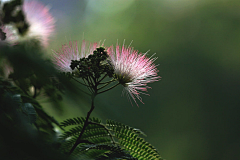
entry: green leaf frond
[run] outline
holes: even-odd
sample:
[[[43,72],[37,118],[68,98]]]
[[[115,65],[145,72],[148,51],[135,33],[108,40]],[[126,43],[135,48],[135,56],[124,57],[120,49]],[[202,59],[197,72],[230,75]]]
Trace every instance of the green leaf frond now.
[[[89,145],[82,145],[79,147],[77,147],[71,155],[74,158],[88,160],[95,160],[96,158],[97,157],[102,155],[109,150],[101,150],[93,149],[89,149]]]
[[[73,125],[83,125],[85,121],[85,118],[81,117],[76,117],[78,118],[74,118],[68,119],[60,123],[60,126],[65,127]],[[101,123],[101,120],[97,118],[93,117],[94,118],[89,118],[89,120],[97,123]]]
[[[72,128],[69,130],[65,132],[61,135],[60,134],[60,139],[66,139],[70,137],[74,136],[81,133],[79,132],[82,130],[82,126],[78,126],[73,128]]]
[[[82,117],[76,117],[78,118],[74,118],[68,119],[60,123],[60,126],[65,127],[73,125],[77,125],[84,124],[84,120],[86,120]]]
[[[96,137],[101,137],[108,136],[108,132],[107,131],[102,129],[103,128],[99,128],[99,129],[92,130],[88,130],[87,132],[87,129],[85,133],[84,131],[83,138],[84,139],[90,139]]]
[[[100,123],[102,121],[96,118],[90,118],[90,120],[89,124],[86,128],[84,133],[82,137],[82,140],[85,140],[89,142],[89,143],[100,144],[112,144],[112,140],[110,138],[108,130],[106,130],[104,125]],[[61,123],[61,126],[73,126],[77,125],[77,126],[72,128],[67,131],[65,131],[61,136],[60,134],[60,139],[65,141],[62,145],[62,149],[66,151],[68,150],[69,151],[74,144],[83,127],[83,124],[85,120],[85,118],[78,118],[80,117],[76,118],[68,119]]]
[[[141,137],[142,135],[146,136],[141,130],[134,128],[112,120],[107,120],[105,125],[100,120],[96,118],[91,118],[87,127],[83,134],[82,139],[89,143],[83,142],[82,141],[74,151],[73,155],[83,156],[83,153],[89,157],[87,158],[94,158],[99,160],[104,159],[131,159],[131,157],[125,155],[130,155],[136,159],[147,160],[163,160],[157,151],[151,144],[147,142]],[[76,141],[76,140],[82,129],[85,119],[86,118],[81,118],[77,117],[79,118],[68,119],[60,124],[63,126],[79,125],[65,132],[61,136],[61,138],[67,141],[63,144],[63,148],[65,148],[65,151],[69,151]],[[119,148],[119,150],[116,149]]]
[[[145,135],[143,132],[138,129],[133,128],[115,121],[109,120],[107,122],[107,126],[109,126],[114,134],[114,137],[119,140],[118,141],[121,146],[127,150],[130,151],[130,154],[139,159],[148,160],[160,160],[162,159],[158,152],[157,151],[150,143],[146,142],[143,138],[139,137],[139,135]]]
[[[87,127],[83,136],[85,138],[93,137],[97,135],[101,135],[109,133],[102,127],[97,125],[88,125],[88,127]],[[78,125],[80,126],[77,126],[63,133],[60,137],[61,139],[65,139],[76,135],[79,135],[81,131],[83,126],[82,125]]]
[[[61,143],[60,149],[62,152],[67,154],[68,153],[70,149],[76,141],[78,136],[74,136],[70,138],[65,140],[62,140],[62,145]]]
[[[79,147],[77,147],[76,151],[73,153],[76,155],[80,155],[84,153],[84,154],[88,156],[88,158],[93,158],[96,160],[107,160],[105,159],[114,160],[121,159],[136,160],[136,158],[132,157],[129,153],[129,152],[122,149],[118,146],[115,146],[111,144],[91,144],[89,145],[83,145]]]
[[[127,130],[140,135],[146,136],[146,134],[139,129],[134,128],[123,124],[122,123],[111,120],[107,120],[106,122],[107,122],[106,126],[108,126],[110,128],[120,128],[124,129],[125,128]]]

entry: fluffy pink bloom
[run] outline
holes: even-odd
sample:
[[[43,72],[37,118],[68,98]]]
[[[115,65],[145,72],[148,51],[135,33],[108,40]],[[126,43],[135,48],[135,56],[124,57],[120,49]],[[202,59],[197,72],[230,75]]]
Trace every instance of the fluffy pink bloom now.
[[[127,94],[127,96],[131,96],[137,105],[136,98],[139,99],[143,104],[142,99],[139,95],[141,94],[139,93],[146,94],[139,91],[147,91],[147,88],[151,88],[146,84],[153,82],[158,81],[161,77],[157,75],[158,70],[157,69],[155,64],[153,63],[157,58],[151,58],[146,57],[146,54],[138,53],[138,51],[130,47],[126,48],[125,46],[122,46],[122,48],[118,45],[117,45],[115,51],[113,46],[111,46],[108,50],[109,58],[112,65],[114,69],[115,78],[119,81],[119,83],[123,85],[125,90]]]
[[[70,68],[71,62],[71,60],[78,60],[81,58],[86,57],[91,54],[93,54],[93,51],[101,45],[98,43],[92,43],[94,44],[88,43],[84,40],[83,39],[80,53],[77,45],[77,41],[73,42],[70,41],[69,44],[62,45],[62,48],[57,51],[54,51],[53,49],[53,62],[56,66],[57,69],[63,72],[70,72],[73,70]]]
[[[43,45],[44,46],[46,47],[48,43],[49,37],[53,32],[55,27],[55,21],[54,19],[49,12],[49,8],[48,8],[39,2],[34,0],[29,0],[31,1],[24,1],[23,8],[26,18],[26,20],[30,26],[28,32],[26,36],[29,37],[34,37],[39,38]]]

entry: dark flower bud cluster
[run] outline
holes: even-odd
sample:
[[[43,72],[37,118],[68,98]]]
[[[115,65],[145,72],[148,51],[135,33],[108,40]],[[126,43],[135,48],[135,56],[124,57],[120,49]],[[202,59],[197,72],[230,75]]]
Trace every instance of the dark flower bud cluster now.
[[[100,78],[102,74],[106,74],[110,77],[112,77],[114,71],[112,67],[112,66],[105,62],[107,61],[108,55],[104,48],[103,47],[99,47],[91,54],[87,57],[86,58],[84,57],[79,60],[72,60],[70,67],[73,70],[77,69],[78,73],[77,72],[78,77],[85,78],[89,77]]]

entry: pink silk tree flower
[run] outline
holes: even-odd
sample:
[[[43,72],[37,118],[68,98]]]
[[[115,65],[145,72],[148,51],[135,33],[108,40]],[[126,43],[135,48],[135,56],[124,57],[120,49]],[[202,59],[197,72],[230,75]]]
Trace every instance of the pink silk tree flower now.
[[[35,0],[30,0],[28,1],[24,1],[23,7],[23,11],[24,11],[27,23],[30,25],[27,33],[26,34],[27,38],[31,37],[32,38],[38,38],[45,48],[48,44],[49,36],[54,32],[55,26],[55,21],[54,19],[49,12],[49,8],[45,6],[41,3]]]
[[[71,60],[79,60],[79,59],[84,57],[88,57],[88,55],[93,54],[93,51],[100,46],[100,43],[88,43],[84,40],[83,39],[81,48],[80,53],[77,45],[77,41],[74,42],[70,41],[68,45],[66,44],[62,45],[62,48],[57,51],[54,51],[53,49],[53,62],[58,70],[64,72],[72,72],[72,69],[70,68],[71,62]]]
[[[144,54],[140,53],[136,50],[130,47],[125,48],[124,44],[121,48],[119,45],[116,45],[116,50],[112,45],[109,49],[108,47],[108,52],[111,65],[113,66],[114,72],[114,76],[124,88],[129,99],[129,95],[133,98],[134,102],[138,105],[136,101],[136,98],[142,102],[142,98],[140,97],[140,93],[149,95],[140,91],[146,91],[148,90],[146,89],[151,87],[147,86],[147,83],[151,83],[160,80],[161,77],[157,75],[158,71],[154,62],[157,58],[151,58],[155,55],[153,55],[149,58],[146,56],[147,52]]]

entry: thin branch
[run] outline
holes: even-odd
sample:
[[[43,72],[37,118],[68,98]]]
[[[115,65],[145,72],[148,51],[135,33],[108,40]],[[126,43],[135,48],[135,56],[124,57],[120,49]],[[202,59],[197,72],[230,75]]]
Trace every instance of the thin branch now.
[[[96,94],[100,94],[110,90],[114,88],[120,84],[121,83],[117,83],[117,84],[105,90],[98,93]]]
[[[88,83],[91,89],[94,85],[88,76],[87,76],[86,80]]]
[[[81,84],[87,87],[90,87],[88,85],[84,84],[86,82],[83,83],[76,79],[72,77],[72,79]]]
[[[100,90],[107,86],[108,85],[112,82],[116,81],[117,80],[113,79],[112,80],[105,83],[105,85],[104,85],[101,87],[97,89]],[[104,83],[100,83],[103,84],[104,84]]]
[[[92,76],[91,77],[94,82],[94,85],[97,86],[97,80],[95,76],[94,75]]]
[[[100,85],[100,83],[107,75],[106,73],[98,82]]]
[[[104,84],[110,83],[116,81],[116,79],[114,77],[112,80],[105,82],[99,83],[97,83],[101,85]]]
[[[78,88],[80,91],[90,96],[92,95],[88,93],[79,88]]]
[[[88,113],[86,119],[84,123],[84,125],[80,134],[75,143],[71,149],[69,153],[69,156],[71,154],[78,145],[79,144],[81,143],[81,138],[88,124],[89,124],[88,121],[91,114],[94,109],[94,99],[96,95],[94,93],[92,96],[92,101],[91,108]]]
[[[86,87],[88,88],[89,92],[93,93],[93,91],[91,87],[91,86]],[[84,83],[86,84],[84,77],[83,79]],[[89,84],[88,80],[86,78],[86,80],[88,83]]]
[[[84,84],[86,82],[83,83],[74,78],[72,78],[72,79],[81,84],[87,87],[90,87],[88,85]],[[90,96],[92,95],[79,88],[80,91]],[[90,90],[90,92],[91,92],[91,91]]]
[[[91,76],[90,75],[89,79],[91,82],[92,86],[95,86],[96,84],[93,77]]]

